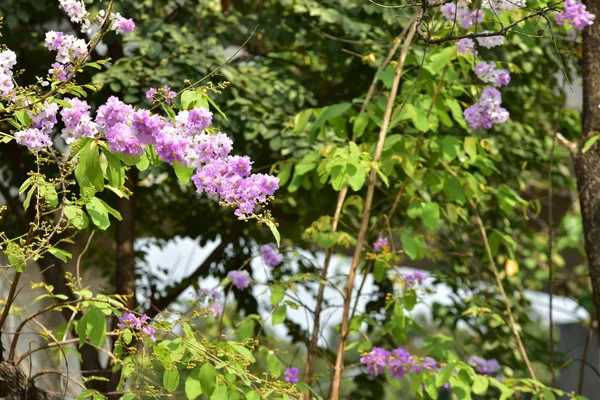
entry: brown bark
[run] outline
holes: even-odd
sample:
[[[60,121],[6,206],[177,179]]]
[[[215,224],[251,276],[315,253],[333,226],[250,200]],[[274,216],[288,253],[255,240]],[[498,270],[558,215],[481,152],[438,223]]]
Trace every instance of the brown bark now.
[[[575,171],[579,193],[585,240],[585,245],[594,297],[596,320],[600,321],[600,143],[596,143],[586,153],[578,152],[575,157]],[[583,30],[583,99],[582,122],[582,134],[579,144],[580,150],[589,138],[600,133],[600,75],[600,26],[597,22]],[[590,12],[600,17],[600,0],[587,0],[585,4]]]
[[[19,369],[12,364],[7,362],[0,362],[0,398],[10,400],[20,400],[24,399],[31,400],[56,400],[63,399],[64,396],[56,392],[50,392],[37,388],[33,382]]]

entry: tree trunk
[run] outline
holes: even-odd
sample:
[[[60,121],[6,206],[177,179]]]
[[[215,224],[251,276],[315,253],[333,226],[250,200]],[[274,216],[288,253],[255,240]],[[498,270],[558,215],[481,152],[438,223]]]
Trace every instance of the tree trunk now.
[[[594,144],[586,153],[582,154],[581,149],[588,139],[596,134],[600,134],[600,62],[600,21],[596,21],[593,25],[586,28],[583,33],[583,99],[582,122],[582,134],[579,144],[579,151],[575,158],[575,170],[582,216],[585,240],[585,248],[587,255],[595,305],[595,319],[600,322],[600,143]],[[600,17],[600,0],[586,0],[588,11]]]

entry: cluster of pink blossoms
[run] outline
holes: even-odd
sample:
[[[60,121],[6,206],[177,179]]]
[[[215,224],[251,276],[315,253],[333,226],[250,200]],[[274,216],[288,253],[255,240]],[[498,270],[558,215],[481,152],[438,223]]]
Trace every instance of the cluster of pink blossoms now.
[[[173,122],[159,115],[152,114],[147,110],[138,110],[113,96],[98,109],[94,120],[90,114],[90,107],[86,102],[76,98],[64,100],[72,106],[63,108],[60,112],[64,125],[61,135],[68,144],[81,137],[105,137],[112,152],[140,157],[144,152],[147,145],[153,145],[159,158],[168,164],[176,161],[182,165],[198,169],[193,179],[198,191],[220,196],[220,200],[237,206],[235,213],[238,217],[245,217],[253,212],[258,205],[266,202],[278,188],[278,178],[268,175],[251,173],[251,159],[246,156],[231,156],[232,141],[225,133],[210,134],[205,131],[212,124],[212,113],[204,107],[180,111]],[[34,122],[31,128],[14,134],[18,143],[28,147],[31,151],[38,151],[53,144],[49,135],[57,122],[56,115],[59,108],[57,104],[45,103],[37,112],[30,114]]]
[[[132,313],[128,312],[118,318],[118,325],[119,329],[139,329],[150,338],[152,342],[156,342],[156,329],[149,324],[149,316],[143,315],[139,318]]]
[[[283,261],[283,257],[278,251],[274,244],[265,244],[260,246],[260,250],[261,256],[264,262],[268,267],[273,268],[282,263]]]
[[[511,77],[508,71],[499,69],[496,69],[496,63],[494,62],[486,63],[488,62],[478,62],[475,67],[475,72],[478,77],[483,81],[497,87],[507,85],[510,81]]]
[[[588,12],[585,5],[576,0],[566,0],[563,11],[556,15],[556,21],[558,24],[562,24],[566,21],[576,29],[581,30],[590,25],[592,25],[595,18],[595,15]]]
[[[489,129],[495,124],[502,123],[508,120],[509,114],[507,110],[501,107],[502,100],[500,92],[494,88],[486,88],[477,102],[462,112],[471,129]],[[585,6],[577,0],[566,0],[564,10],[556,16],[557,23],[561,24],[566,21],[576,29],[582,29],[592,24],[595,16],[587,11]],[[446,3],[440,9],[446,19],[458,22],[459,26],[465,29],[470,29],[475,23],[483,22],[483,15],[480,9],[472,11],[466,6],[461,3]],[[497,69],[495,62],[479,62],[475,68],[475,73],[481,80],[496,87],[507,85],[510,81],[509,71]],[[517,9],[525,6],[525,0],[485,0],[482,6],[498,12]],[[457,41],[456,45],[458,54],[471,54],[477,58],[476,42],[470,38],[464,38]],[[492,48],[504,44],[504,37],[500,35],[476,37],[478,45],[487,48]]]
[[[468,29],[474,25],[483,21],[483,12],[478,9],[472,11],[466,6],[461,3],[454,3],[450,2],[445,4],[440,7],[440,9],[445,18],[452,21],[456,20],[461,28]]]
[[[397,348],[391,352],[379,347],[375,347],[367,354],[360,358],[360,363],[366,366],[368,373],[373,376],[377,376],[383,373],[387,369],[392,378],[400,379],[408,373],[412,373],[419,374],[426,370],[433,371],[438,371],[442,369],[435,360],[427,357],[419,359],[411,355],[409,351],[403,348]],[[449,387],[447,384],[443,387]]]
[[[496,88],[485,88],[480,98],[470,107],[464,110],[463,114],[466,121],[472,129],[477,129],[481,128],[485,129],[489,129],[495,124],[506,122],[509,117],[509,112],[501,106],[502,101],[501,94]]]
[[[81,25],[81,31],[85,33],[99,28],[104,21],[106,14],[105,9],[98,12],[96,24],[92,23],[90,17],[82,0],[59,0],[59,6],[69,17],[73,23]],[[118,13],[111,13],[109,17],[111,24],[111,29],[120,34],[133,32],[135,25],[134,20],[124,18]]]
[[[16,65],[16,55],[13,51],[9,50],[5,50],[0,53],[0,95],[4,96],[8,96],[14,89],[12,68]]]

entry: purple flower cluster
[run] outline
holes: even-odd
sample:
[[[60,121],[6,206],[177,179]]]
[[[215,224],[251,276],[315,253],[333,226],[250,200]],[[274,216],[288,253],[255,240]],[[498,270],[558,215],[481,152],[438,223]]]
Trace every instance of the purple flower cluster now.
[[[495,359],[490,359],[488,360],[478,356],[471,356],[468,362],[469,365],[473,366],[478,374],[486,375],[490,376],[494,376],[498,375],[501,369],[499,362]]]
[[[426,277],[426,276],[423,272],[419,271],[415,271],[414,273],[408,274],[403,277],[403,279],[406,288],[411,288],[417,284],[421,284],[425,281]]]
[[[44,102],[43,105],[37,107],[34,111],[29,109],[28,114],[32,121],[31,128],[16,132],[14,136],[17,143],[26,147],[32,151],[39,151],[53,144],[50,135],[57,121],[56,115],[58,111],[58,105],[55,103]]]
[[[19,131],[14,134],[15,140],[19,144],[25,146],[32,151],[39,151],[53,144],[49,136],[38,129],[32,128],[25,130]]]
[[[74,68],[73,64],[77,61],[87,56],[88,49],[85,40],[77,38],[71,35],[67,35],[62,32],[48,31],[45,37],[45,47],[52,51],[57,51],[56,62],[52,64],[52,67],[49,71],[53,78],[63,81],[68,79]]]
[[[275,267],[280,264],[283,260],[283,258],[279,252],[278,252],[276,247],[272,244],[266,244],[260,246],[260,252],[263,260],[266,265],[271,268]]]
[[[488,62],[478,62],[475,67],[475,73],[483,82],[490,83],[497,87],[507,85],[510,81],[511,77],[508,71],[499,69],[496,69],[496,63],[494,62],[486,63]]]
[[[170,105],[172,100],[177,94],[173,91],[172,91],[170,87],[166,86],[162,88],[150,88],[146,93],[146,99],[152,103],[156,101],[164,100],[166,104]]]
[[[86,19],[87,11],[84,3],[80,0],[59,0],[59,8],[63,10],[69,17],[72,22],[77,24],[81,24],[90,23]]]
[[[284,373],[285,381],[292,384],[295,384],[299,382],[299,371],[296,367],[291,367],[286,369]]]
[[[500,13],[505,10],[515,10],[526,6],[526,0],[484,0],[482,4],[483,7],[491,9],[496,13]]]
[[[87,102],[75,98],[69,99],[63,99],[72,106],[70,108],[64,107],[60,113],[62,119],[65,126],[61,132],[61,136],[68,145],[78,138],[87,137],[95,137],[98,133],[98,126],[91,118],[89,113],[90,107]]]
[[[111,18],[112,22],[111,29],[115,31],[118,34],[125,34],[133,32],[135,28],[135,22],[131,19],[127,19],[122,16],[118,13],[114,14],[111,14]]]
[[[373,243],[373,247],[375,252],[381,252],[384,247],[388,245],[388,239],[385,237],[381,235],[379,235],[377,240]]]
[[[459,54],[463,53],[464,54],[471,54],[476,55],[475,44],[475,43],[472,39],[468,38],[464,38],[462,39],[461,39],[456,42],[457,50]]]
[[[156,336],[155,338],[156,329],[148,324],[149,316],[143,315],[138,319],[133,313],[127,312],[118,318],[118,325],[119,329],[128,329],[126,328],[140,329],[144,333],[150,338],[152,342],[156,342]]]
[[[476,129],[480,128],[489,129],[495,124],[502,123],[509,119],[509,115],[508,111],[500,106],[502,101],[500,92],[494,88],[485,88],[482,95],[478,101],[470,107],[464,110],[464,118],[472,129]]]
[[[558,24],[562,24],[566,21],[576,29],[581,30],[590,25],[592,25],[595,18],[595,15],[588,12],[585,5],[576,0],[566,0],[563,11],[556,15],[556,21]]]
[[[443,5],[440,9],[445,18],[452,21],[456,20],[461,28],[467,29],[471,28],[474,24],[479,23],[483,21],[483,12],[478,9],[472,11],[467,7],[461,3],[454,3],[450,2]]]
[[[387,369],[393,378],[400,379],[408,373],[414,373],[419,374],[426,370],[431,371],[437,371],[441,369],[435,360],[427,357],[420,359],[411,355],[405,348],[397,348],[391,352],[379,347],[374,347],[371,351],[360,359],[361,364],[365,365],[369,374],[373,376],[377,376],[383,373],[387,367]]]
[[[60,113],[65,126],[60,134],[68,144],[79,138],[103,136],[107,141],[112,152],[128,155],[138,156],[143,154],[147,145],[154,145],[156,153],[161,160],[168,163],[176,161],[185,166],[198,169],[192,179],[198,191],[216,195],[228,205],[236,206],[235,216],[246,218],[253,213],[256,207],[266,203],[278,188],[278,178],[268,175],[251,173],[252,160],[246,156],[231,156],[232,141],[225,133],[210,134],[206,132],[212,122],[212,113],[204,107],[180,111],[173,122],[159,115],[153,115],[147,110],[138,110],[112,96],[98,108],[95,119],[90,116],[90,107],[87,102],[74,98],[64,100],[71,106],[62,108]],[[29,113],[33,120],[33,129],[14,134],[20,144],[26,145],[31,151],[38,151],[51,143],[48,135],[56,123],[57,104],[45,103],[43,109],[37,113]],[[54,41],[61,41],[64,35],[49,36],[50,47],[56,48]]]
[[[494,36],[482,37],[477,37],[477,42],[478,42],[480,46],[487,48],[491,48],[503,45],[504,43],[504,37],[499,35]],[[487,33],[487,31],[485,32],[480,32],[483,33]]]
[[[14,89],[14,86],[12,78],[13,74],[12,69],[16,63],[16,55],[13,51],[9,50],[5,50],[0,52],[0,95],[7,96],[11,94]]]
[[[249,274],[247,271],[243,271],[233,270],[228,273],[227,277],[232,283],[236,287],[241,290],[245,289],[249,286],[251,279]]]

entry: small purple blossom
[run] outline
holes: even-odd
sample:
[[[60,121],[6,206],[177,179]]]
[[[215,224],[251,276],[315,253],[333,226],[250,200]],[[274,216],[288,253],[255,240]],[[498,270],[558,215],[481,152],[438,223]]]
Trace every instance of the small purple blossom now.
[[[481,357],[477,356],[471,356],[468,362],[469,365],[473,366],[478,373],[484,375],[492,376],[496,375],[500,372],[501,368],[499,362],[495,359],[485,359]]]
[[[36,109],[37,113],[31,110],[28,111],[28,115],[32,120],[32,128],[38,129],[44,133],[48,135],[51,133],[57,121],[56,115],[58,111],[58,104],[54,103],[50,103],[46,101],[43,104],[43,106]]]
[[[390,356],[390,352],[382,348],[378,347],[374,347],[368,354],[360,358],[360,362],[366,365],[367,370],[372,376],[376,376],[380,374],[384,371],[384,368],[388,366]]]
[[[118,34],[124,34],[133,32],[135,28],[135,22],[131,19],[126,19],[118,13],[111,15],[112,23],[112,29]]]
[[[228,273],[227,277],[232,283],[236,287],[241,290],[246,289],[250,283],[251,279],[249,273],[246,271],[239,271],[235,270]]]
[[[459,54],[471,54],[476,55],[475,47],[475,43],[472,39],[468,38],[464,38],[462,39],[461,39],[456,42],[457,50]]]
[[[274,244],[265,244],[260,246],[260,251],[262,258],[264,262],[267,266],[272,268],[277,266],[283,261],[283,257],[279,253],[276,248]]]
[[[488,48],[491,48],[503,45],[504,43],[504,37],[499,35],[495,36],[483,37],[477,37],[476,39],[480,46]],[[480,32],[483,33],[487,33],[487,31],[485,32]]]
[[[592,25],[595,18],[595,15],[588,12],[585,5],[576,0],[566,0],[565,2],[563,11],[555,16],[557,24],[562,24],[566,21],[576,29],[581,30],[588,26]]]
[[[504,70],[496,69],[496,63],[494,62],[486,63],[488,62],[478,62],[475,67],[475,72],[478,77],[483,81],[487,83],[491,83],[495,86],[500,86],[507,85],[510,81],[510,75],[508,71]]]
[[[49,135],[39,129],[34,128],[30,128],[25,130],[19,131],[14,134],[15,139],[18,144],[25,146],[31,151],[37,152],[43,149],[52,145],[52,141]]]
[[[467,29],[471,28],[474,24],[479,23],[483,21],[483,12],[479,9],[472,11],[466,6],[461,3],[455,3],[451,2],[443,5],[440,9],[444,17],[449,20],[452,21],[456,20],[461,28]]]
[[[130,327],[137,328],[138,326],[138,319],[133,313],[127,312],[118,318],[118,325],[119,329],[123,329],[130,328]]]
[[[284,373],[285,381],[291,384],[295,384],[299,382],[299,371],[296,367],[291,367],[286,369]]]
[[[421,284],[425,281],[426,277],[426,276],[423,272],[419,271],[415,271],[414,273],[408,274],[403,277],[403,280],[405,284],[405,287],[410,288],[411,288],[416,284]]]
[[[509,119],[509,115],[508,111],[500,106],[502,101],[500,92],[494,88],[486,88],[478,101],[470,107],[464,110],[463,114],[471,129],[479,129],[477,128],[489,129],[495,124],[502,123]]]
[[[147,315],[143,315],[138,318],[132,312],[127,312],[118,318],[118,329],[124,329],[131,328],[140,330],[149,337],[154,344],[156,340],[155,333],[156,335],[156,329],[148,324],[150,319]]]
[[[381,252],[384,247],[388,245],[388,239],[385,237],[381,235],[380,235],[377,240],[373,243],[373,247],[375,252]]]
[[[162,88],[151,88],[145,93],[146,99],[150,102],[154,102],[155,100],[159,100],[164,99],[165,103],[169,105],[171,104],[171,100],[176,96],[176,93],[169,88],[171,87],[165,86]]]
[[[69,17],[72,22],[78,24],[83,22],[87,14],[86,8],[84,4],[81,0],[59,0],[59,6]]]

